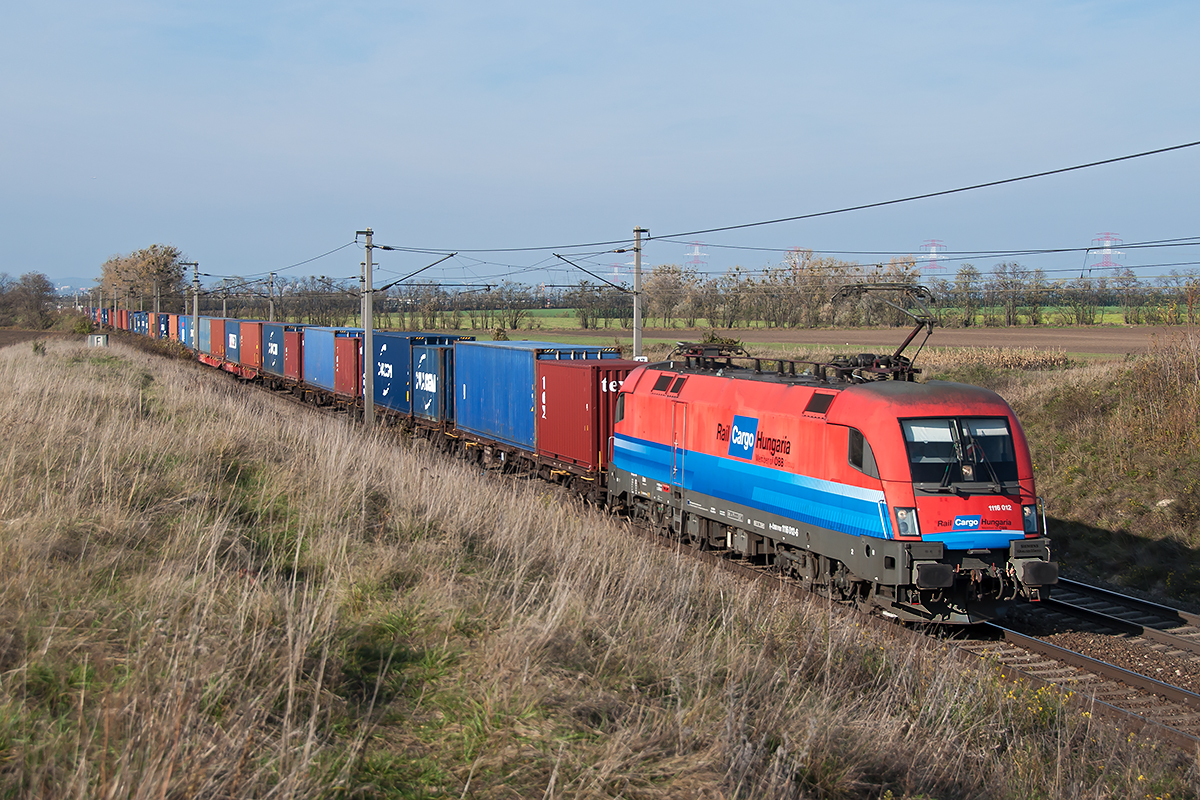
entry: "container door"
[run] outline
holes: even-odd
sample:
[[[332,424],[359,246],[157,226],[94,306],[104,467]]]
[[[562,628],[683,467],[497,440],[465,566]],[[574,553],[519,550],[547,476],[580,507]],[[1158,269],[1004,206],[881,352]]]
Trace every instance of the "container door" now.
[[[672,404],[672,452],[671,485],[676,488],[684,489],[684,476],[686,445],[687,403],[677,401]]]
[[[455,396],[453,391],[454,383],[454,348],[452,347],[441,348],[439,359],[441,363],[442,385],[438,389],[439,398],[438,402],[443,420],[451,420],[455,419],[454,402]]]

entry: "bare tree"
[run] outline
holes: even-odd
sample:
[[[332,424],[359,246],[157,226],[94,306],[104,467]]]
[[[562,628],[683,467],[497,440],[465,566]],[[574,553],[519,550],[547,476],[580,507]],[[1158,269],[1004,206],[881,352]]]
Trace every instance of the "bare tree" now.
[[[126,305],[131,306],[134,298],[143,306],[148,298],[152,302],[154,297],[166,298],[176,305],[185,296],[186,284],[183,263],[187,259],[179,249],[171,245],[155,244],[126,255],[113,255],[102,266],[102,273],[98,281],[106,297],[116,296],[126,298]]]
[[[16,324],[23,328],[34,330],[41,330],[49,326],[54,318],[56,294],[55,286],[44,273],[31,272],[22,275],[19,281],[14,283],[6,275],[0,276],[0,284],[4,285],[2,304],[4,308],[0,315],[9,324]]]
[[[642,294],[646,301],[648,316],[652,319],[657,315],[663,327],[674,327],[673,319],[677,308],[683,303],[686,292],[683,272],[679,266],[672,264],[655,266],[643,285]]]

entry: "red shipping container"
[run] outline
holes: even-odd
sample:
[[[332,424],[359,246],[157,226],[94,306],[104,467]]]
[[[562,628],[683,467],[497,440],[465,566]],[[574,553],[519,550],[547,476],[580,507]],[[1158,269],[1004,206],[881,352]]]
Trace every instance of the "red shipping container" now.
[[[240,364],[257,369],[262,369],[262,323],[254,321],[241,321],[240,326],[239,349]]]
[[[303,355],[302,348],[303,342],[302,329],[284,330],[284,371],[285,377],[297,381],[303,381],[302,367],[303,363]]]
[[[211,327],[210,342],[211,356],[223,359],[225,356],[225,320],[222,318],[213,318],[210,323]]]
[[[179,314],[168,314],[169,322],[169,336],[170,340],[177,341],[179,340]]]
[[[606,466],[610,457],[610,439],[613,433],[613,416],[620,387],[630,372],[644,363],[631,360],[602,359],[598,360],[538,360],[535,404],[537,451],[539,455],[578,466],[589,471],[598,471]]]
[[[335,368],[334,385],[336,394],[356,398],[361,395],[363,382],[362,363],[362,339],[357,337],[339,337],[334,340],[335,348]]]

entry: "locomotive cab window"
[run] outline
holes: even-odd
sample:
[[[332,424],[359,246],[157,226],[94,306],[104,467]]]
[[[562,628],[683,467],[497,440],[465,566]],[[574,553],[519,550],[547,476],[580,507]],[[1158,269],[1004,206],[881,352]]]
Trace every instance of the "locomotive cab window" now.
[[[624,419],[625,411],[626,393],[623,392],[618,395],[616,402],[614,414],[614,423],[619,423]]]
[[[869,476],[875,478],[879,478],[878,470],[870,444],[858,429],[850,428],[849,433],[848,459],[851,466]]]
[[[912,479],[917,488],[938,491],[964,484],[1004,485],[1018,482],[1014,443],[1006,418],[929,418],[923,419],[901,420]]]

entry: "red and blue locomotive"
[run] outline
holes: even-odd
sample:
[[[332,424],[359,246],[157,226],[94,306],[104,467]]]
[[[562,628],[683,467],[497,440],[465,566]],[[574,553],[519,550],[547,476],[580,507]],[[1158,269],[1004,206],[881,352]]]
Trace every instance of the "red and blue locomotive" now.
[[[998,617],[1017,599],[1040,600],[1058,579],[1036,500],[1029,449],[1012,409],[993,391],[955,383],[915,383],[911,361],[900,354],[921,328],[933,329],[927,316],[893,355],[807,363],[745,359],[741,350],[707,345],[684,346],[671,361],[647,365],[619,361],[611,348],[531,342],[482,343],[438,334],[376,333],[374,359],[362,359],[362,331],[207,318],[123,312],[111,324],[134,332],[182,339],[206,363],[248,380],[259,380],[320,403],[361,410],[364,360],[376,376],[374,405],[395,421],[489,467],[540,475],[649,520],[660,531],[701,548],[717,548],[770,564],[830,597],[858,602],[906,620],[960,625]]]
[[[611,501],[647,517],[660,530],[703,548],[723,548],[773,564],[824,594],[869,605],[905,620],[956,624],[973,623],[1000,616],[1015,599],[1040,600],[1057,580],[1035,494],[1030,454],[1021,427],[1007,403],[988,389],[947,382],[914,383],[910,362],[899,356],[816,364],[799,373],[794,362],[746,363],[715,347],[691,346],[669,361],[636,370],[625,382],[618,402],[608,487]]]

